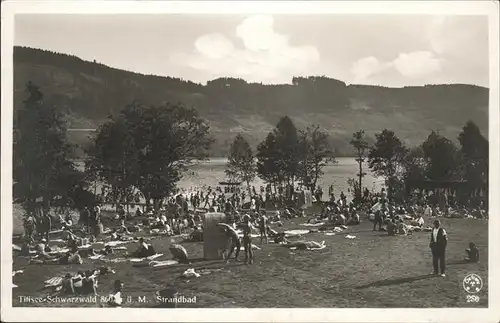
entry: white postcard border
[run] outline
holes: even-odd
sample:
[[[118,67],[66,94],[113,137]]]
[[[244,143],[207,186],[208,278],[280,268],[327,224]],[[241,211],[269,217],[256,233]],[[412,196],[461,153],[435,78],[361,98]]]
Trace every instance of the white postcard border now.
[[[499,123],[499,3],[495,1],[311,1],[304,2],[298,1],[235,1],[179,1],[173,2],[145,1],[32,1],[2,1],[1,101],[1,158],[1,211],[2,246],[1,259],[1,320],[7,322],[21,321],[58,322],[98,321],[117,322],[123,321],[174,322],[188,321],[195,322],[310,322],[400,322],[421,321],[444,322],[500,322],[500,311],[492,304],[500,304],[499,286],[500,238],[498,231],[500,227],[499,208],[500,187]],[[445,15],[489,15],[490,101],[489,114],[490,168],[489,267],[488,271],[489,309],[459,308],[429,309],[333,309],[173,309],[140,309],[124,308],[120,309],[84,308],[12,308],[12,252],[11,243],[12,221],[12,164],[13,48],[14,15],[22,13],[42,14],[47,13],[109,14],[170,13],[230,14],[234,13],[265,13],[296,14],[334,13],[339,14],[422,14]]]

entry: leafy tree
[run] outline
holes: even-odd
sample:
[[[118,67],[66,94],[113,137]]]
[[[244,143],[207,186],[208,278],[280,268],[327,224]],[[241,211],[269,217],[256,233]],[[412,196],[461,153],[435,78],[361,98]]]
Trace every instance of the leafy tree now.
[[[89,178],[94,180],[101,179],[111,186],[111,193],[114,198],[117,205],[120,201],[128,206],[128,202],[133,195],[137,184],[140,171],[139,166],[139,153],[135,145],[135,142],[127,126],[127,122],[122,114],[116,118],[110,117],[108,121],[99,128],[92,145],[87,149],[88,159],[85,166]]]
[[[177,182],[181,179],[183,174],[195,159],[202,160],[208,158],[208,150],[213,141],[209,134],[209,126],[206,120],[200,117],[195,109],[185,107],[181,104],[168,104],[161,106],[144,107],[138,110],[136,105],[132,110],[136,112],[127,114],[137,119],[138,111],[141,117],[138,125],[136,121],[130,120],[133,136],[136,142],[137,148],[140,152],[139,160],[140,166],[140,178],[138,186],[145,197],[153,200],[156,211],[160,206],[160,202],[174,192]]]
[[[299,152],[300,159],[299,164],[302,176],[302,181],[307,184],[309,184],[313,191],[316,187],[318,179],[323,175],[323,168],[330,162],[335,163],[336,161],[332,149],[328,140],[328,134],[324,131],[320,129],[319,125],[313,125],[304,130],[299,132]]]
[[[213,140],[208,136],[209,127],[206,121],[192,108],[187,108],[180,104],[168,104],[161,106],[144,106],[134,103],[125,107],[118,118],[112,119],[101,128],[94,142],[94,146],[90,153],[94,162],[101,166],[101,175],[110,185],[118,187],[120,193],[127,199],[131,194],[135,187],[141,191],[147,201],[153,200],[155,210],[159,209],[164,198],[175,192],[177,182],[181,179],[184,172],[194,159],[204,159],[208,156],[207,152]]]
[[[357,187],[353,186],[354,188],[355,196],[359,199],[361,198],[362,190],[362,178],[367,175],[363,170],[363,165],[365,158],[366,151],[369,147],[368,143],[365,138],[365,133],[363,129],[353,133],[352,139],[350,141],[351,146],[355,149],[356,153],[356,162],[358,163],[359,169],[357,176],[358,176],[358,183]]]
[[[299,149],[299,139],[297,130],[292,120],[287,115],[286,117],[281,118],[273,131],[276,143],[275,147],[275,152],[278,164],[283,171],[287,184],[295,185],[293,184],[298,174],[299,166],[299,157],[298,153]]]
[[[370,150],[368,157],[369,165],[370,169],[378,176],[384,177],[386,185],[388,189],[388,197],[392,198],[394,195],[396,186],[400,187],[399,183],[402,179],[405,171],[404,162],[408,151],[407,149],[393,131],[385,129],[380,133],[375,135],[376,137],[376,143]]]
[[[27,97],[22,108],[17,111],[14,122],[13,173],[16,197],[20,200],[24,201],[23,206],[28,212],[39,212],[39,206],[36,202],[37,198],[42,198],[43,206],[46,211],[50,208],[51,202],[56,195],[63,195],[81,179],[75,166],[70,158],[72,147],[67,141],[65,124],[62,115],[55,107],[44,102],[42,93],[37,86],[29,82],[26,86]]]
[[[250,182],[253,181],[256,175],[256,165],[252,150],[249,144],[245,138],[240,134],[238,134],[231,145],[230,149],[230,153],[226,167],[225,174],[232,179],[240,180],[245,182],[250,193]]]
[[[264,141],[259,144],[257,150],[257,172],[259,177],[263,180],[269,183],[272,183],[275,188],[284,181],[285,177],[285,173],[283,168],[281,167],[280,156],[277,154],[278,146],[274,132],[270,132]]]
[[[405,157],[404,162],[405,174],[404,176],[406,180],[423,180],[425,177],[425,173],[427,166],[428,168],[427,162],[425,158],[425,154],[421,146],[413,148],[409,150],[407,155]]]
[[[464,177],[467,181],[478,184],[487,182],[488,176],[488,170],[489,144],[487,139],[483,137],[479,128],[475,123],[469,120],[464,126],[462,131],[458,137],[461,147],[460,151],[462,156]]]
[[[145,107],[137,103],[132,103],[124,108],[118,118],[112,118],[100,128],[92,148],[88,152],[91,159],[89,169],[98,167],[100,176],[117,191],[122,201],[130,200],[136,188],[140,190],[145,197],[148,204],[152,199],[156,210],[159,209],[164,198],[175,192],[177,182],[181,179],[184,172],[194,159],[203,159],[208,156],[207,151],[213,141],[208,135],[209,127],[206,120],[202,119],[193,108],[185,108],[182,104]]]
[[[291,119],[286,116],[281,118],[274,130],[268,134],[265,140],[258,145],[257,152],[257,171],[260,178],[269,183],[271,183],[275,186],[285,184],[294,185],[295,180],[299,174],[299,163],[300,159],[299,138],[297,130]]]
[[[457,155],[457,149],[453,142],[434,131],[432,131],[428,138],[423,142],[422,147],[427,162],[426,177],[431,180],[452,180],[456,178],[458,165]]]

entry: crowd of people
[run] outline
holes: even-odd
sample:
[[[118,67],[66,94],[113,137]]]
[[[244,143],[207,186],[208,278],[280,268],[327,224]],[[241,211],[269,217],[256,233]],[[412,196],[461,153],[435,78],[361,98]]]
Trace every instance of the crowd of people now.
[[[239,261],[240,248],[244,249],[244,264],[254,264],[253,241],[254,231],[260,238],[260,244],[267,244],[270,239],[289,248],[322,248],[325,244],[312,241],[289,241],[283,232],[273,229],[270,225],[282,226],[284,221],[297,217],[306,217],[304,205],[307,198],[301,186],[274,189],[269,185],[258,190],[254,187],[243,189],[237,186],[206,188],[181,192],[170,197],[156,210],[151,206],[129,208],[126,204],[115,204],[116,216],[107,219],[110,228],[104,229],[100,202],[81,209],[77,222],[69,213],[60,212],[54,216],[44,209],[38,214],[27,213],[24,218],[25,237],[20,255],[31,256],[31,263],[48,264],[83,264],[84,258],[98,255],[109,256],[114,252],[110,245],[99,251],[88,248],[83,255],[81,248],[97,241],[137,241],[137,248],[129,257],[145,258],[156,254],[155,247],[144,238],[137,239],[136,232],[145,231],[150,234],[176,235],[189,232],[192,240],[203,241],[202,213],[207,212],[221,212],[226,214],[226,221],[218,224],[224,228],[227,242],[222,254],[226,263],[234,256],[234,261]],[[318,225],[318,231],[329,230],[333,228],[357,225],[365,218],[373,222],[373,231],[385,231],[389,235],[406,235],[416,231],[430,231],[434,273],[444,276],[445,270],[444,251],[447,239],[446,233],[437,219],[431,227],[425,227],[424,217],[468,217],[487,218],[487,213],[481,203],[475,208],[459,206],[449,198],[444,206],[432,200],[432,195],[416,194],[406,201],[396,202],[388,199],[384,188],[379,192],[371,192],[365,189],[359,198],[348,201],[347,196],[342,191],[338,199],[334,196],[334,188],[330,185],[327,199],[323,202],[323,191],[320,186],[310,192],[312,201],[322,206],[321,211],[305,220],[307,225]],[[96,272],[80,272],[75,276],[66,276],[63,283],[63,292],[74,293],[96,293],[97,283]],[[56,224],[60,224],[63,247],[68,249],[62,254],[54,253],[53,246],[49,246],[49,234]],[[170,249],[173,256],[181,262],[189,262],[186,250],[180,245],[172,243]],[[469,262],[479,262],[479,251],[474,243],[470,243],[465,260]],[[114,294],[118,295],[113,306],[119,306],[121,283],[117,283]]]

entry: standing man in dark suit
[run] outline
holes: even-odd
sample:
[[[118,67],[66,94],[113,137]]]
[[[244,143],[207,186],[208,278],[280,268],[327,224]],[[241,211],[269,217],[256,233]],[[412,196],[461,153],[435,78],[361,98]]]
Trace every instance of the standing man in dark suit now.
[[[440,276],[445,278],[445,251],[447,244],[447,235],[445,230],[441,226],[439,220],[435,220],[433,224],[434,224],[434,228],[432,229],[430,241],[430,247],[432,252],[433,262],[433,270],[434,268],[433,274],[438,276],[438,263],[441,271]]]

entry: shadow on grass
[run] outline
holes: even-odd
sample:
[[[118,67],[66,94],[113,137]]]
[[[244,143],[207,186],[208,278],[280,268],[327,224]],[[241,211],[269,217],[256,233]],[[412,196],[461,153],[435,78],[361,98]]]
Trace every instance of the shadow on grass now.
[[[180,263],[165,267],[172,268],[181,269],[188,268],[192,268],[196,270],[211,269],[216,269],[230,267],[235,267],[244,265],[243,261],[237,262],[232,261],[227,263],[221,260],[206,260],[203,258],[193,258],[189,259],[189,263]],[[163,266],[159,268],[164,268]]]
[[[428,274],[426,275],[422,275],[413,277],[409,277],[393,279],[378,281],[364,285],[358,286],[354,288],[356,289],[363,289],[373,287],[379,287],[395,285],[407,283],[411,283],[412,282],[435,277],[436,276]]]
[[[182,240],[181,243],[191,244],[192,242],[193,244],[196,243],[204,242],[202,241],[191,239],[184,239],[186,240]]]
[[[464,259],[460,259],[462,260],[457,260],[449,262],[447,262],[447,265],[461,265],[478,263],[480,262],[471,262]]]

